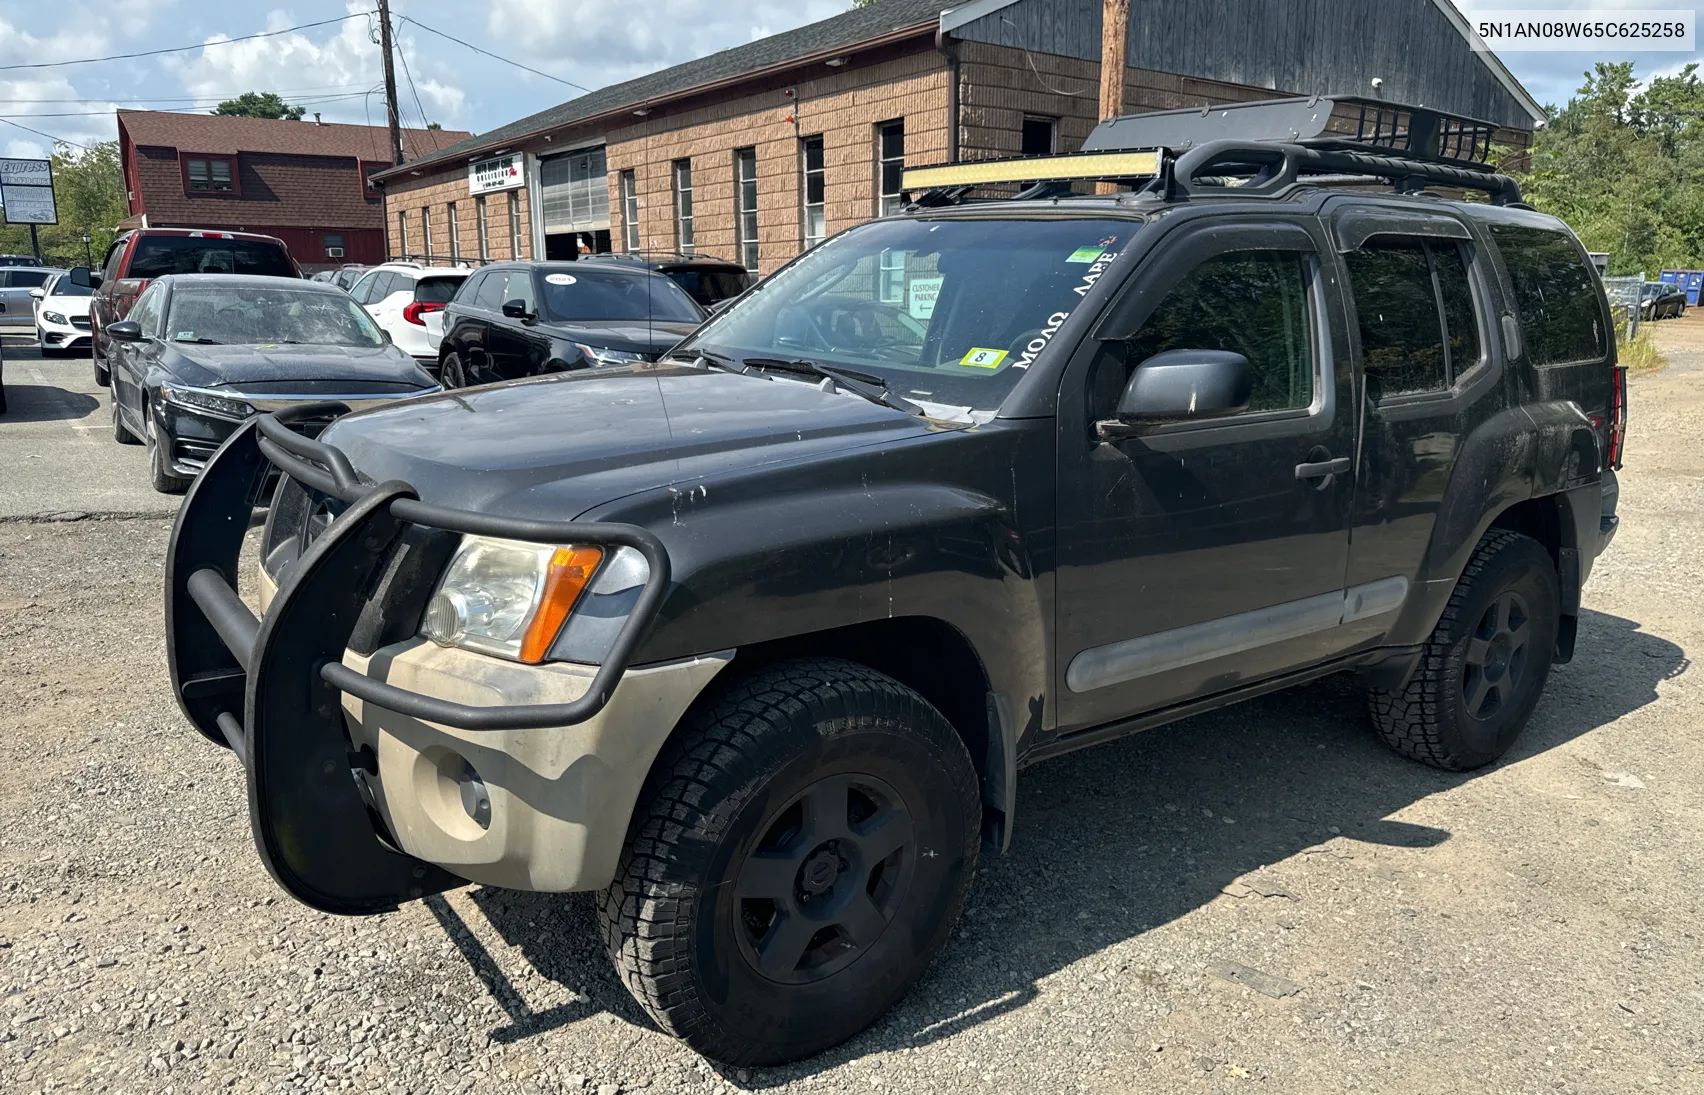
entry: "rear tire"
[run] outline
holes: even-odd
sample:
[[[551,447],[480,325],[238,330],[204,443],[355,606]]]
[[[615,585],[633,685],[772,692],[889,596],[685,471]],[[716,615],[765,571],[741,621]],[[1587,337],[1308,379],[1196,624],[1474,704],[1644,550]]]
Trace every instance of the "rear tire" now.
[[[980,850],[980,803],[977,778],[964,744],[944,718],[914,691],[865,666],[833,658],[781,662],[733,679],[691,713],[652,768],[615,879],[601,900],[603,935],[617,972],[657,1024],[710,1058],[735,1065],[765,1065],[797,1060],[846,1040],[873,1022],[899,1000],[944,945],[962,908]]]
[[[453,352],[445,355],[441,362],[440,369],[440,383],[446,389],[462,388],[468,386],[463,366],[458,356]]]
[[[1469,770],[1495,761],[1511,747],[1535,709],[1552,663],[1560,619],[1560,583],[1549,552],[1533,539],[1507,530],[1493,529],[1481,539],[1463,572],[1409,682],[1400,693],[1373,688],[1369,694],[1371,718],[1386,743],[1405,756],[1445,770]]]

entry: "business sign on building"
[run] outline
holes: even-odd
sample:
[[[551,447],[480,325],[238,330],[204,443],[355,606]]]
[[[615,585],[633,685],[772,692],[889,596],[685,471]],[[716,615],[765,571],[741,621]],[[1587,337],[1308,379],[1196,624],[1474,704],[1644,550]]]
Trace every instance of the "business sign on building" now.
[[[57,215],[53,192],[51,164],[47,159],[0,159],[0,204],[3,208],[5,222],[11,224],[57,224]]]
[[[469,167],[469,192],[474,195],[517,188],[524,185],[523,156],[519,153],[513,153],[473,163]]]

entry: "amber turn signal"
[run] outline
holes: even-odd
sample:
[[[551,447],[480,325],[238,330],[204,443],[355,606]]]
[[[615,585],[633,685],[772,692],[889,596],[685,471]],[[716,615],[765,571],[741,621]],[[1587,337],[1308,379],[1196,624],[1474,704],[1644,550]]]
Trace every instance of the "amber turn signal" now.
[[[544,660],[557,635],[600,562],[603,554],[600,549],[591,547],[563,547],[556,549],[551,558],[545,578],[540,603],[522,638],[519,655],[521,662],[537,664]]]

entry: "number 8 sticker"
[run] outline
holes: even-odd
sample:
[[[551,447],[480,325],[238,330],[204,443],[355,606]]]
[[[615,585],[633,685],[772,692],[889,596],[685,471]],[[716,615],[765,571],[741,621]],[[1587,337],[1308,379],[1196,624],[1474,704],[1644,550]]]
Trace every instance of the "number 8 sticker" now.
[[[961,360],[960,365],[992,369],[998,367],[1008,354],[1005,350],[975,347],[970,350]]]

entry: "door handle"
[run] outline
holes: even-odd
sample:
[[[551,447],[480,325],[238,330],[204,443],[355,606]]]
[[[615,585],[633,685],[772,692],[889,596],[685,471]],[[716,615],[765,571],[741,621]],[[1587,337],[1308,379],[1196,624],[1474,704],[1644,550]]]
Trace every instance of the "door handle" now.
[[[1348,456],[1317,462],[1303,463],[1295,466],[1295,476],[1299,481],[1347,473],[1351,468],[1351,461]]]

